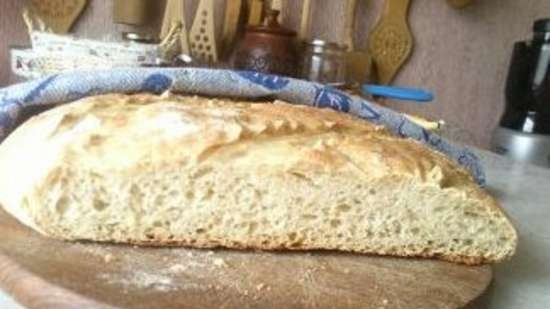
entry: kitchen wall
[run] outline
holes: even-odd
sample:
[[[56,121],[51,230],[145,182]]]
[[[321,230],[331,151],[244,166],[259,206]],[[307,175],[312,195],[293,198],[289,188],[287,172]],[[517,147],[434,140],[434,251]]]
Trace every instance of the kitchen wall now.
[[[0,87],[6,85],[13,80],[10,74],[9,47],[14,46],[27,44],[27,35],[23,20],[21,17],[20,11],[23,5],[23,1],[15,0],[10,0],[4,1],[0,0]]]
[[[412,0],[409,18],[415,41],[414,52],[410,60],[396,79],[395,84],[425,87],[434,91],[436,98],[435,102],[425,105],[388,102],[393,107],[434,119],[441,119],[468,132],[472,143],[484,147],[488,146],[491,132],[497,122],[503,107],[503,88],[511,47],[514,41],[527,38],[530,34],[532,21],[537,18],[550,16],[550,0],[519,1],[515,0],[475,0],[473,5],[461,11],[448,6],[444,0]],[[0,85],[6,85],[15,79],[9,74],[8,49],[9,45],[26,43],[25,27],[19,15],[23,0],[1,0],[0,5]],[[345,1],[323,0],[313,0],[311,36],[336,41],[341,41]],[[90,5],[75,27],[75,32],[80,35],[99,38],[124,28],[112,24],[111,10],[112,0],[90,0]],[[383,5],[383,0],[362,0],[359,7],[356,39],[359,47],[365,47],[368,30],[374,25]],[[282,21],[287,25],[296,29],[300,19],[301,0],[286,0]],[[185,0],[190,21],[197,0]],[[215,0],[220,2],[217,20],[223,20],[223,0]]]

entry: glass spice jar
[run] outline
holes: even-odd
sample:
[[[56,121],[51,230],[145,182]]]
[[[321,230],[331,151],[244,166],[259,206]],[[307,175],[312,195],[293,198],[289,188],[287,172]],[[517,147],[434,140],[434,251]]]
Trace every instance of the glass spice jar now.
[[[346,51],[345,47],[336,43],[328,42],[316,39],[305,44],[303,53],[300,71],[300,77],[312,81],[314,81],[333,86],[338,87],[345,85],[346,81],[346,63],[344,57]]]

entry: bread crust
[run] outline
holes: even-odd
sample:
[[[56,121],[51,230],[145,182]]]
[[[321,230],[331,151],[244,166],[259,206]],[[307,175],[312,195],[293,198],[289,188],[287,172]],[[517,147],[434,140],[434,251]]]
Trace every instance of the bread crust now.
[[[268,251],[278,251],[282,252],[289,251],[330,251],[357,254],[407,258],[421,257],[422,258],[435,259],[472,266],[495,263],[503,260],[493,256],[486,257],[480,256],[447,255],[443,254],[431,254],[423,252],[412,254],[405,254],[389,251],[369,251],[359,252],[350,250],[336,249],[328,249],[323,247],[285,242],[270,243],[264,242],[247,243],[222,241],[204,240],[198,241],[195,239],[184,239],[178,240],[162,238],[152,238],[148,241],[136,240],[128,239],[121,242],[110,242],[114,243],[132,245],[142,247],[156,248],[163,247],[182,247],[202,249],[226,249]],[[55,237],[56,239],[67,241],[64,237]],[[71,241],[89,241],[75,239]]]
[[[220,155],[221,150],[242,146],[244,151],[257,153],[255,165],[263,161],[280,161],[279,168],[285,168],[291,163],[293,169],[323,170],[334,171],[351,162],[357,169],[358,177],[374,177],[370,174],[417,178],[422,182],[431,183],[444,189],[451,188],[461,192],[469,198],[479,200],[493,212],[505,215],[497,202],[477,185],[467,171],[441,154],[413,140],[396,137],[383,128],[349,115],[330,110],[293,105],[278,101],[273,104],[256,104],[259,102],[239,102],[223,99],[169,95],[161,96],[146,94],[127,95],[111,94],[87,98],[55,108],[32,118],[10,135],[0,147],[0,204],[23,223],[46,235],[62,238],[68,237],[51,229],[41,210],[41,204],[48,191],[58,185],[61,174],[77,165],[81,168],[106,174],[114,171],[130,178],[146,165],[157,167],[180,160],[197,165],[208,160],[231,161],[231,156]],[[230,242],[222,240],[170,238],[153,235],[150,240],[126,239],[127,243],[152,246],[174,246],[247,248],[265,250],[307,250],[332,249],[309,244],[280,241],[246,242]],[[409,256],[431,257],[473,265],[498,261],[509,257],[513,252],[504,257],[484,256],[437,255],[424,252],[417,252]],[[323,142],[312,146],[309,152],[293,145],[296,136],[312,138],[324,136]],[[261,149],[262,143],[278,140],[286,156],[272,157]],[[382,255],[398,255],[391,250],[371,252]],[[17,160],[28,163],[22,167],[13,163]],[[15,183],[12,178],[13,174],[21,175]],[[347,157],[338,152],[345,148]],[[41,158],[34,157],[37,152],[41,153]],[[513,242],[518,242],[515,231]]]

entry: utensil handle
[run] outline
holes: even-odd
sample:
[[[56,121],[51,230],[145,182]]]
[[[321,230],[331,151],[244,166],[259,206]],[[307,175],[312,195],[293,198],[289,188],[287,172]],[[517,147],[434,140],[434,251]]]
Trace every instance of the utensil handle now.
[[[181,0],[168,0],[165,6],[165,10],[162,24],[161,29],[160,38],[162,39],[166,37],[171,29],[171,28],[175,22],[178,22],[178,14],[182,14],[182,12],[179,12],[179,7],[178,2],[184,2]]]
[[[387,16],[392,16],[400,18],[406,18],[410,2],[410,0],[386,0],[385,2],[384,15]]]
[[[304,0],[302,8],[302,15],[299,34],[299,39],[304,41],[306,37],[309,30],[310,8],[311,10],[311,0]]]
[[[113,18],[115,23],[128,24],[128,25],[141,26],[147,23],[149,19],[150,11],[149,9],[150,1],[146,0],[116,0],[113,4]],[[65,4],[70,2],[66,1],[60,1],[59,3]]]
[[[242,4],[242,0],[230,0],[226,2],[226,4],[223,30],[222,41],[222,48],[226,57],[229,53],[237,33],[239,25],[239,21],[241,13]]]
[[[249,8],[249,12],[248,25],[256,26],[261,24],[263,9],[263,1],[261,0],[251,0]]]
[[[366,84],[362,86],[363,92],[373,95],[393,99],[412,101],[423,102],[428,102],[432,101],[434,97],[432,93],[426,90],[422,89],[405,87],[397,87],[374,85]]]
[[[353,51],[355,48],[354,40],[355,18],[355,14],[357,6],[357,0],[347,0],[346,5],[344,19],[344,43],[347,47],[347,51]]]

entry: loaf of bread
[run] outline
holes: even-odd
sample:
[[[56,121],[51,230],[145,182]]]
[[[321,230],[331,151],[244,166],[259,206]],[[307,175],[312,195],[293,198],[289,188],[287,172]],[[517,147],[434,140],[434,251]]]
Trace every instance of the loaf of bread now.
[[[23,223],[48,236],[69,240],[87,240],[136,244],[295,250],[322,249],[397,256],[431,257],[469,264],[498,262],[514,254],[517,240],[515,229],[492,197],[478,187],[467,172],[444,156],[414,141],[394,136],[383,128],[349,115],[330,110],[288,104],[283,102],[255,103],[187,96],[142,94],[132,95],[113,94],[87,98],[57,107],[32,118],[14,131],[0,146],[0,202],[4,209]]]

